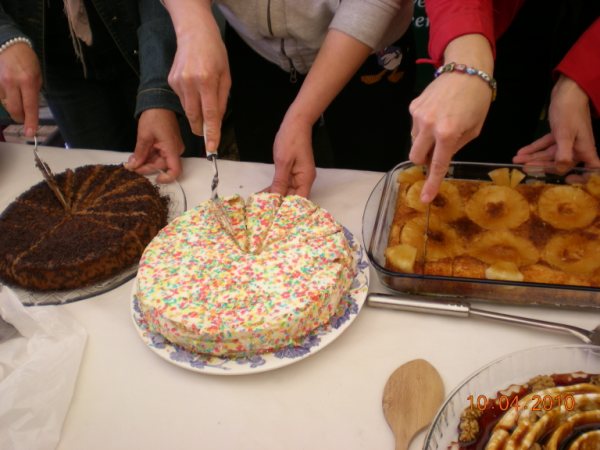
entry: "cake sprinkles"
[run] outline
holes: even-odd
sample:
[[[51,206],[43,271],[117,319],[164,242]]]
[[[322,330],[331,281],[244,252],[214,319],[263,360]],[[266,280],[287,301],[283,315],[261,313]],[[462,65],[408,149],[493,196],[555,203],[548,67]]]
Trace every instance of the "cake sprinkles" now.
[[[296,196],[281,197],[277,194],[262,193],[251,196],[246,203],[238,195],[227,199],[223,203],[242,248],[234,243],[220,225],[207,201],[184,214],[165,227],[147,247],[141,259],[137,282],[137,294],[141,310],[151,331],[162,335],[173,343],[195,352],[217,356],[236,357],[268,352],[298,343],[312,331],[329,320],[334,313],[341,298],[348,289],[355,274],[352,253],[341,227],[331,215],[304,198]]]

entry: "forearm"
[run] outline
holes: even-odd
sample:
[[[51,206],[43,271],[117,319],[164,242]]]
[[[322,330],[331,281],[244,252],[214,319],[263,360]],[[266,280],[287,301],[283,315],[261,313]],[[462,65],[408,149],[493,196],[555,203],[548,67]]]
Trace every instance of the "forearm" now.
[[[342,32],[332,29],[328,33],[314,63],[309,72],[296,98],[290,107],[287,116],[291,116],[304,119],[314,124],[331,102],[343,88],[364,62],[371,52],[371,48]],[[345,55],[341,59],[340,55]]]
[[[341,2],[330,25],[331,28],[345,33],[377,51],[381,50],[395,41],[403,35],[410,25],[413,11],[413,0],[346,0]]]
[[[444,63],[455,62],[476,68],[485,72],[491,75],[494,67],[494,60],[492,48],[487,38],[480,34],[468,34],[459,37],[451,41],[447,46],[444,52]]]
[[[560,73],[574,80],[586,93],[590,99],[596,114],[600,116],[600,54],[597,52],[600,45],[600,18],[597,19],[579,39],[563,59],[556,70]]]
[[[168,11],[172,19],[176,34],[179,40],[190,31],[201,31],[202,27],[213,27],[219,29],[212,12],[210,0],[161,0]]]

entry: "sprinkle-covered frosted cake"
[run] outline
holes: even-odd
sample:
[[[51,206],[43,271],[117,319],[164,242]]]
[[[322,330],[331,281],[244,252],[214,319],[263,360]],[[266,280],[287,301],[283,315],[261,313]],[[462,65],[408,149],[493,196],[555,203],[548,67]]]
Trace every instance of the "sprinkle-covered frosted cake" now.
[[[352,252],[341,227],[330,214],[303,197],[261,193],[249,197],[245,203],[238,195],[224,200],[223,205],[236,236],[237,244],[220,223],[213,204],[208,200],[176,219],[161,231],[147,247],[141,259],[137,282],[137,296],[141,311],[151,331],[162,335],[173,343],[195,352],[224,357],[236,357],[267,352],[298,343],[312,331],[329,320],[335,312],[341,298],[348,289],[355,274]]]

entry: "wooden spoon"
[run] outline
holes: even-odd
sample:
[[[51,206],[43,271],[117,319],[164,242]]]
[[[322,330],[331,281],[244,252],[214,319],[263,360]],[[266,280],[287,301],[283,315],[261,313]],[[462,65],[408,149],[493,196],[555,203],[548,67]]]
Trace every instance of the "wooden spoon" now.
[[[390,376],[385,386],[383,396],[383,411],[386,419],[395,436],[396,442],[396,450],[407,450],[409,445],[415,434],[428,425],[433,418],[444,398],[444,389],[443,382],[437,370],[425,360],[417,359],[409,362],[396,369]]]

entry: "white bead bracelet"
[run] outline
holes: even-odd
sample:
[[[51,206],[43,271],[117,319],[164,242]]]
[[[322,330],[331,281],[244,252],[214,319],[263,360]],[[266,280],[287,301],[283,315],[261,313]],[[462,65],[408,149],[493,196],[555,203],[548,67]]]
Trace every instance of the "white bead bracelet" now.
[[[15,37],[13,38],[8,40],[1,45],[0,46],[0,54],[5,51],[9,47],[18,43],[24,43],[28,45],[31,49],[33,47],[32,43],[28,38],[22,37]]]

